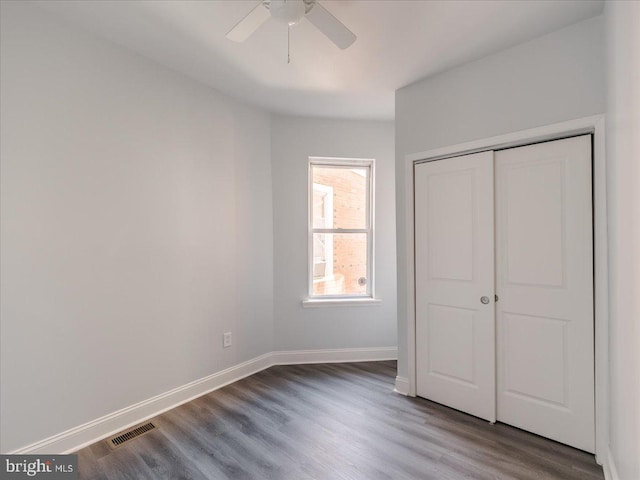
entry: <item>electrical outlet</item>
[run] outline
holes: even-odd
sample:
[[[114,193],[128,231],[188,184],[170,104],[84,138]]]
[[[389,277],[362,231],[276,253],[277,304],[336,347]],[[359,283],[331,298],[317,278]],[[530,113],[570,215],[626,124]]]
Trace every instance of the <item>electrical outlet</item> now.
[[[227,332],[223,334],[223,347],[226,348],[231,346],[232,344],[232,334],[231,332]]]

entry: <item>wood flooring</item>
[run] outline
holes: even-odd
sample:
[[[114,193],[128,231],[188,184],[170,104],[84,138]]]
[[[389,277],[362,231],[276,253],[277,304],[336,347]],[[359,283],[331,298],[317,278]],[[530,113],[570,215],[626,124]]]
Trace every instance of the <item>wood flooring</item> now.
[[[381,480],[385,479],[456,480],[540,479],[581,480],[604,479],[603,473],[592,455],[503,424],[491,425],[487,422],[423,399],[405,397],[393,392],[396,362],[276,366],[194,400],[151,420],[158,428],[113,450],[102,441],[78,451],[80,479],[221,480],[227,479],[292,480]]]

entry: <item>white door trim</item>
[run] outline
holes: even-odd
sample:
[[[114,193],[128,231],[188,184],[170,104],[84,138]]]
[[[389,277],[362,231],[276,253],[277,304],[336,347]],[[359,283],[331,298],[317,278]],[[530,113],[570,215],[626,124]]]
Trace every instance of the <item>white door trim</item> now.
[[[406,282],[407,288],[405,301],[407,310],[408,379],[408,396],[416,396],[416,344],[414,244],[414,164],[454,156],[481,151],[517,146],[591,132],[594,136],[593,154],[594,158],[593,167],[594,248],[595,350],[595,396],[596,460],[601,464],[605,462],[609,440],[608,395],[608,333],[609,329],[608,310],[608,283],[606,193],[605,158],[605,120],[603,114],[568,121],[425,151],[406,155],[404,159],[405,175],[405,188]]]

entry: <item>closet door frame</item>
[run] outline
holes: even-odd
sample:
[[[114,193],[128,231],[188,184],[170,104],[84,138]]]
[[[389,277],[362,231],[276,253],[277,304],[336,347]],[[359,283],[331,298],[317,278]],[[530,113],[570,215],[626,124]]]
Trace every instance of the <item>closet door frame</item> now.
[[[404,265],[399,265],[399,275],[403,275],[406,287],[406,297],[397,299],[404,307],[406,317],[398,321],[406,321],[406,352],[399,351],[400,362],[406,358],[407,376],[396,376],[395,392],[410,396],[416,396],[416,339],[414,231],[414,166],[419,163],[490,150],[502,149],[585,134],[593,134],[593,173],[593,220],[594,266],[595,400],[595,450],[596,460],[600,465],[605,462],[609,443],[608,392],[608,341],[609,329],[608,306],[608,287],[607,238],[605,156],[605,120],[603,114],[588,117],[488,138],[407,155],[404,159],[404,193],[405,243],[406,260]]]

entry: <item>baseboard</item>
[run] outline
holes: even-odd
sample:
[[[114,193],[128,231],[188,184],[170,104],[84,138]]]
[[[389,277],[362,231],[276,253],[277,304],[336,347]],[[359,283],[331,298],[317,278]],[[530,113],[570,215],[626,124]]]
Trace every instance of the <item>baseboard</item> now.
[[[397,376],[395,380],[395,387],[394,391],[397,393],[407,396],[409,395],[409,381],[408,379],[403,377]]]
[[[607,447],[606,458],[603,464],[603,468],[605,480],[620,480],[617,471],[613,457],[609,447]]]
[[[12,452],[10,454],[45,454],[70,453],[169,410],[200,396],[270,367],[272,354],[268,353],[250,360],[158,395],[48,438]]]
[[[370,348],[287,351],[271,352],[184,385],[63,432],[8,453],[13,454],[64,454],[73,452],[110,436],[125,429],[159,415],[182,404],[275,365],[294,364],[375,361],[397,359],[397,351],[395,347]]]
[[[397,347],[378,347],[376,348],[327,349],[315,350],[277,351],[273,353],[273,365],[286,365],[301,364],[324,363],[341,363],[370,361],[397,360]]]

